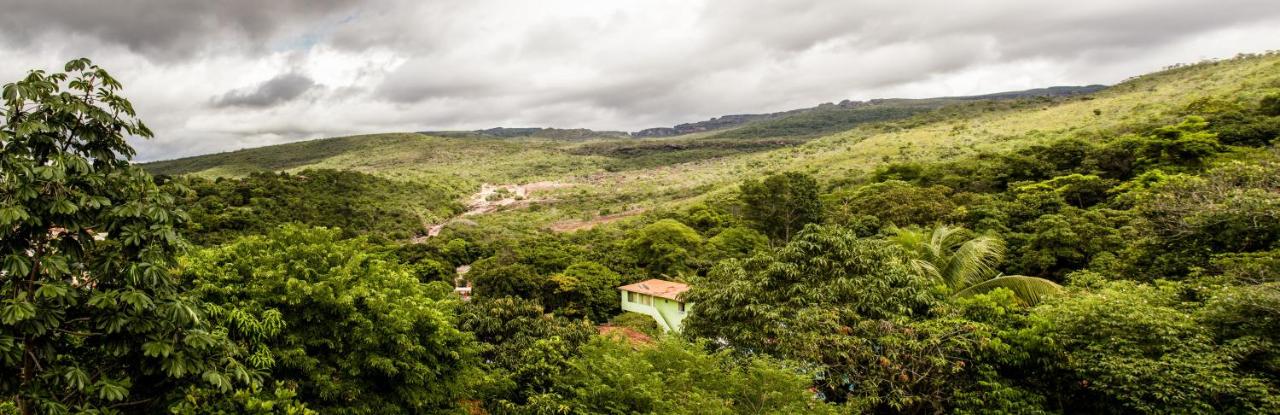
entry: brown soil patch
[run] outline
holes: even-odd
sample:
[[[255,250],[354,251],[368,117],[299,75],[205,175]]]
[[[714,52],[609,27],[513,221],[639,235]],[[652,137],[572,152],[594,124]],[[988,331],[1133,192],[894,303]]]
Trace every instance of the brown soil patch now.
[[[555,223],[550,226],[550,229],[556,232],[571,232],[590,229],[600,225],[643,213],[646,209],[634,209],[627,211],[608,215],[598,216],[588,221],[574,220],[568,220]]]
[[[654,343],[654,339],[647,335],[634,329],[628,327],[616,326],[605,324],[597,327],[600,335],[608,337],[612,337],[624,340],[633,345],[648,345]]]
[[[543,202],[552,201],[555,199],[545,199],[532,200],[531,195],[536,192],[574,186],[575,184],[547,181],[524,184],[508,184],[500,185],[482,184],[481,189],[467,200],[466,205],[467,210],[459,215],[437,224],[426,223],[422,224],[427,231],[425,235],[415,236],[410,242],[416,244],[425,243],[427,239],[438,236],[445,226],[464,217],[490,213],[504,207],[518,206],[526,206],[533,202]]]

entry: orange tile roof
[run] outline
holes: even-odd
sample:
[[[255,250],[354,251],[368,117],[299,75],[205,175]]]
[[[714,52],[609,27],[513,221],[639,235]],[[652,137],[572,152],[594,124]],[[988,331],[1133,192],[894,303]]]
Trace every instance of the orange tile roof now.
[[[650,279],[638,283],[617,287],[623,291],[634,292],[673,300],[677,300],[678,295],[688,290],[689,286],[686,284],[658,279]]]

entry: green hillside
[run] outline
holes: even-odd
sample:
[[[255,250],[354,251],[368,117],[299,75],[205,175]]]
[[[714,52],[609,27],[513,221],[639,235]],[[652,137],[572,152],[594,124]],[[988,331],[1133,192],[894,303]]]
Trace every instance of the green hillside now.
[[[876,115],[890,120],[865,123],[844,116],[866,112],[836,110],[807,111],[796,117],[755,123],[727,131],[665,138],[598,138],[585,141],[521,137],[440,137],[414,133],[369,135],[316,140],[144,164],[151,173],[240,177],[256,171],[296,171],[319,168],[357,171],[395,180],[438,184],[449,183],[451,188],[477,189],[481,183],[521,183],[553,181],[573,186],[547,192],[541,209],[514,209],[515,218],[485,217],[478,219],[542,225],[573,220],[585,220],[615,212],[646,210],[692,202],[734,185],[743,178],[790,170],[804,171],[826,179],[848,178],[892,162],[950,159],[982,152],[1002,151],[1065,138],[1098,139],[1177,121],[1194,101],[1209,99],[1243,102],[1255,100],[1277,82],[1279,58],[1268,56],[1190,65],[1138,77],[1092,94],[1006,100],[910,100],[910,106],[890,105],[892,116]],[[807,134],[844,125],[856,127],[810,139]],[[460,201],[469,192],[461,191],[453,195]]]

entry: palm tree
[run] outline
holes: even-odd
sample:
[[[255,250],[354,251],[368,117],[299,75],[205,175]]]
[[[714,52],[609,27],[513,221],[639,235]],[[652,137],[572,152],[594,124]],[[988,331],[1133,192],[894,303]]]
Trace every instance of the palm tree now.
[[[996,268],[1004,258],[1005,244],[1000,238],[989,235],[973,236],[971,231],[959,226],[939,225],[930,231],[910,229],[892,228],[893,235],[889,239],[906,249],[909,264],[916,273],[944,284],[950,289],[952,297],[964,297],[987,292],[999,288],[1008,288],[1021,302],[1034,306],[1044,296],[1054,294],[1061,290],[1061,286],[1051,281],[1035,277],[1016,275],[1004,275],[997,272]]]

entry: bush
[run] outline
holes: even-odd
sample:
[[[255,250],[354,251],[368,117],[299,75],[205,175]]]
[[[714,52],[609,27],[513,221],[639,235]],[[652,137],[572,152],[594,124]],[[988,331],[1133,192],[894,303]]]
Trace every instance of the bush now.
[[[289,225],[262,236],[244,237],[224,246],[197,251],[184,260],[178,272],[193,281],[195,293],[208,304],[210,318],[225,328],[237,345],[239,352],[255,369],[270,373],[269,379],[298,385],[297,398],[311,408],[324,413],[406,413],[451,408],[462,394],[462,375],[473,362],[474,347],[469,338],[452,325],[453,303],[436,299],[407,267],[369,253],[374,247],[361,239],[341,240],[340,231]]]

